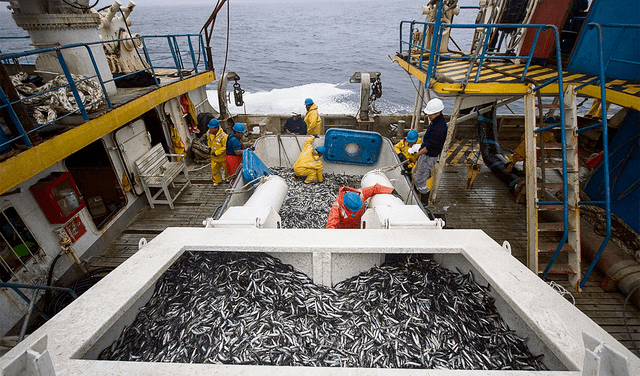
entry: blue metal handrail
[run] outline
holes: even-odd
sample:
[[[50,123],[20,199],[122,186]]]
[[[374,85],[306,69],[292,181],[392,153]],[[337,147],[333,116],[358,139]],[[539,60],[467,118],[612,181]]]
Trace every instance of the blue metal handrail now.
[[[20,52],[0,54],[0,62],[10,59],[20,59],[44,53],[55,53],[60,63],[63,73],[67,79],[67,84],[50,90],[13,101],[9,100],[5,93],[0,90],[0,109],[6,109],[19,133],[8,140],[0,144],[1,148],[21,138],[27,147],[32,147],[28,135],[71,115],[79,113],[85,121],[89,120],[85,105],[81,101],[76,85],[84,80],[95,79],[99,83],[108,108],[112,109],[113,105],[106,89],[106,84],[143,71],[148,71],[154,79],[157,87],[159,87],[159,80],[155,70],[161,68],[176,69],[180,80],[184,79],[183,70],[192,69],[197,75],[201,63],[207,70],[208,64],[206,54],[200,54],[200,51],[204,51],[204,42],[201,34],[172,34],[168,35],[156,35],[140,36],[87,43],[80,43]],[[27,132],[22,125],[13,109],[15,105],[64,87],[69,87],[78,106],[78,110],[59,116],[53,120],[40,125]],[[141,40],[144,53],[144,59],[148,67],[104,81],[99,73],[98,66],[91,47],[108,43],[130,41]],[[95,74],[80,78],[73,76],[69,70],[64,56],[62,52],[74,48],[84,48],[88,54]],[[160,38],[168,40],[173,66],[155,65],[147,47],[147,41]],[[181,53],[178,37],[182,40],[186,39],[191,66],[187,67]],[[193,47],[192,38],[198,38],[199,42],[197,53]],[[159,64],[165,64],[161,60]]]
[[[589,23],[585,31],[597,29],[598,44],[599,74],[602,114],[602,122],[598,124],[602,125],[603,151],[603,159],[604,179],[605,189],[604,187],[605,198],[604,203],[606,215],[606,234],[601,245],[580,282],[579,289],[583,288],[604,250],[611,236],[611,216],[609,162],[608,141],[607,118],[605,70],[611,58],[605,65],[603,54],[603,46],[602,27],[608,25],[602,25],[595,23]],[[613,49],[611,55],[616,51],[622,32],[616,41]],[[613,25],[612,23],[611,27],[618,27],[621,25]],[[640,26],[635,25],[636,29]],[[587,130],[583,128],[581,131]]]
[[[8,40],[19,39],[23,39],[25,40],[31,38],[28,36],[0,36],[0,40]],[[2,51],[0,48],[0,53],[1,55]],[[0,60],[1,63],[4,60]]]
[[[423,58],[426,52],[429,54],[429,63],[427,69],[427,76],[425,82],[425,87],[429,87],[431,78],[435,76],[436,67],[439,59],[444,58],[451,60],[466,60],[470,61],[475,58],[479,59],[479,63],[474,82],[478,82],[481,72],[483,63],[487,60],[522,60],[525,64],[525,68],[520,78],[520,82],[524,82],[527,73],[533,59],[533,54],[537,45],[540,33],[549,29],[553,30],[556,41],[559,41],[559,33],[555,25],[531,24],[445,24],[440,21],[441,15],[439,8],[435,22],[409,21],[401,21],[400,26],[400,49],[399,54],[402,55],[404,46],[407,46],[407,57],[410,58],[411,54],[411,48],[419,48],[420,55],[417,67],[422,70],[423,64]],[[528,55],[516,56],[489,54],[487,52],[487,48],[492,29],[515,29],[517,28],[535,29],[536,33]],[[476,57],[470,56],[458,56],[441,54],[439,51],[444,28],[459,29],[475,29],[482,28],[486,29],[485,38],[481,54]],[[422,30],[423,36],[421,45],[412,43],[412,33],[416,25],[422,25]],[[431,44],[432,48],[428,49],[424,46],[428,27],[434,27],[433,38]],[[409,25],[411,32],[409,33],[410,41],[403,40],[403,25]],[[561,73],[561,64],[557,64],[558,73]],[[556,55],[558,55],[559,46],[556,46]],[[436,46],[435,51],[432,46]]]
[[[69,293],[76,300],[78,297],[77,293],[73,290],[69,288],[58,287],[28,284],[12,283],[4,282],[0,282],[0,288],[10,288],[30,306],[28,314],[30,316],[31,310],[35,308],[34,302],[30,299],[20,290],[21,288],[32,289],[37,291],[42,290],[65,292]],[[39,310],[41,315],[45,320],[49,320],[49,317],[43,312]],[[35,299],[36,294],[34,294]]]

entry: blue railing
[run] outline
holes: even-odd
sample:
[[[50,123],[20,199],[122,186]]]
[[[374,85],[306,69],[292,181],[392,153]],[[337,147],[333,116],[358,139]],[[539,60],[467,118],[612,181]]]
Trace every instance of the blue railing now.
[[[24,41],[29,41],[31,37],[27,36],[0,36],[0,41]],[[1,47],[0,50],[0,54],[2,54],[3,53]]]
[[[474,80],[477,83],[481,74],[483,64],[489,60],[523,60],[525,67],[520,77],[520,82],[524,82],[530,66],[532,62],[540,34],[546,30],[553,30],[557,44],[559,37],[558,29],[553,25],[525,24],[447,24],[440,22],[401,21],[400,28],[400,48],[399,55],[403,55],[406,47],[408,60],[411,56],[411,48],[418,48],[420,56],[416,65],[419,69],[423,69],[424,57],[427,53],[429,57],[428,66],[426,70],[427,75],[425,87],[429,87],[430,79],[435,76],[437,64],[442,57],[450,60],[458,60],[477,61],[478,65]],[[535,30],[535,35],[528,55],[508,55],[487,51],[493,29],[517,29],[522,28]],[[453,29],[484,29],[485,34],[481,52],[475,55],[471,50],[468,55],[443,54],[439,52],[443,33],[446,28]],[[412,40],[413,32],[416,25],[422,26],[422,37],[421,44],[414,44]],[[436,46],[436,50],[424,47],[429,26],[438,31],[433,34],[431,46]],[[407,32],[402,27],[409,24],[409,41],[403,39],[403,35]],[[554,78],[544,83],[545,86],[558,80]],[[561,75],[561,64],[558,60],[557,71]],[[560,47],[556,46],[556,56]]]
[[[622,37],[626,29],[640,29],[640,25],[618,24],[608,24],[588,23],[583,32],[596,31],[598,42],[597,51],[599,66],[599,75],[592,80],[576,88],[577,90],[589,84],[599,82],[600,88],[602,115],[602,122],[578,130],[578,132],[583,132],[591,128],[602,127],[603,157],[602,163],[604,178],[604,202],[600,201],[581,202],[580,205],[604,205],[606,217],[606,233],[600,247],[589,266],[579,285],[580,290],[583,288],[601,256],[611,236],[611,204],[610,199],[611,195],[610,178],[607,119],[606,92],[606,79],[605,74],[610,62],[614,62],[636,66],[640,66],[640,62],[617,59],[613,58],[617,50]],[[610,58],[605,62],[604,59],[603,28],[621,28],[622,32],[618,35],[609,54]]]
[[[117,81],[138,73],[146,71],[150,73],[154,79],[157,88],[160,85],[156,69],[175,69],[180,80],[184,79],[185,71],[192,71],[196,74],[206,70],[208,65],[206,54],[204,54],[204,40],[200,34],[174,34],[170,35],[153,35],[94,42],[73,44],[59,47],[12,53],[0,54],[0,62],[19,61],[44,53],[55,53],[67,81],[65,85],[55,87],[43,92],[13,101],[12,102],[0,88],[0,109],[6,109],[16,129],[18,134],[0,141],[0,151],[21,138],[27,147],[31,147],[29,135],[72,114],[80,114],[85,121],[90,120],[86,108],[97,103],[83,104],[76,86],[82,81],[93,80],[99,83],[104,100],[110,110],[114,107],[106,88],[106,84]],[[69,113],[63,114],[51,121],[39,125],[28,131],[24,127],[20,121],[14,107],[16,105],[68,86],[74,96],[78,109]],[[141,42],[144,60],[149,67],[106,80],[99,74],[98,64],[93,54],[92,47],[116,42],[120,43],[126,41]],[[72,75],[68,67],[63,52],[72,49],[82,49],[86,50],[93,67],[93,74],[80,78]],[[166,40],[170,54],[156,52],[156,45],[152,54],[147,46],[161,40]],[[194,49],[193,38],[197,38],[197,50]]]

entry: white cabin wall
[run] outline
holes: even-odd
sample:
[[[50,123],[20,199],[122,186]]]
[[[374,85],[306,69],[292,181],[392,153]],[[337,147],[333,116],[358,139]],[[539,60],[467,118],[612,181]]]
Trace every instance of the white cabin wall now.
[[[33,185],[53,172],[67,172],[64,161],[60,161],[53,166],[15,187],[20,189],[20,193],[0,197],[0,208],[4,209],[10,207],[14,207],[23,221],[46,254],[41,257],[36,256],[25,261],[26,269],[22,267],[15,271],[15,276],[7,282],[42,285],[46,285],[49,269],[54,259],[61,252],[60,237],[53,231],[65,224],[51,224],[33,195],[29,189]],[[77,213],[86,229],[85,233],[71,246],[79,259],[85,260],[87,251],[96,246],[103,235],[111,226],[122,220],[128,222],[130,215],[126,212],[139,198],[131,191],[125,193],[127,202],[125,207],[118,212],[102,230],[98,229],[94,223],[87,206]],[[11,289],[5,289],[0,296],[0,335],[7,333],[27,312],[28,304]],[[120,179],[125,171],[112,138],[110,134],[103,139],[116,174]],[[70,256],[62,256],[56,263],[52,279],[53,283],[75,266]],[[32,295],[31,290],[21,289],[29,299]],[[39,298],[44,295],[41,291]]]

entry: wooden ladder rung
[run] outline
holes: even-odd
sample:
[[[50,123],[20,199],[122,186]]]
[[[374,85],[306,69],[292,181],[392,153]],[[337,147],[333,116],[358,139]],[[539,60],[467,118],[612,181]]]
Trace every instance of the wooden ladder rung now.
[[[538,226],[538,230],[542,232],[563,232],[564,230],[564,223],[562,222],[547,222],[545,223],[539,223]]]
[[[571,265],[565,264],[554,263],[551,268],[549,272],[549,274],[574,274],[576,273],[572,266]],[[545,268],[546,268],[546,265],[543,266],[545,267],[539,268],[543,265],[540,265],[538,269],[539,274],[543,273]]]
[[[538,252],[541,253],[551,253],[555,252],[556,248],[558,247],[558,243],[546,242],[539,242],[538,245]],[[560,251],[561,252],[573,252],[574,250],[572,246],[568,243],[565,243],[562,247]]]
[[[544,167],[544,168],[549,169],[562,169],[562,162],[560,161],[556,162],[545,162]],[[542,164],[538,164],[539,167],[542,167]]]
[[[545,143],[544,145],[544,149],[547,150],[562,150],[562,144],[560,143]],[[536,143],[536,147],[537,149],[541,149],[540,144],[538,143]]]
[[[560,204],[556,204],[558,205],[541,205],[537,207],[538,211],[562,211],[564,208],[564,206]]]
[[[563,183],[559,182],[561,183],[546,183],[544,184],[544,188],[547,190],[558,190],[563,188]],[[538,189],[541,190],[543,190],[542,189],[541,185],[543,184],[538,183]]]

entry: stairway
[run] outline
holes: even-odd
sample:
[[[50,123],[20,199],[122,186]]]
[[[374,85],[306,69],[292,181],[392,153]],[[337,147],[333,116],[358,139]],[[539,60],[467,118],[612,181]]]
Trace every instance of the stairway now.
[[[572,285],[576,286],[581,277],[580,262],[580,230],[578,201],[579,197],[579,173],[577,127],[577,102],[573,86],[568,86],[563,94],[564,104],[560,118],[564,117],[564,128],[561,123],[537,126],[535,96],[533,92],[525,96],[525,135],[526,155],[525,163],[527,194],[527,229],[528,251],[527,264],[530,269],[544,278],[549,274],[566,274]],[[544,142],[544,132],[560,131],[560,142]],[[547,155],[561,156],[560,161],[547,161]],[[561,199],[555,198],[556,191],[562,191]],[[550,222],[544,219],[557,218]]]

